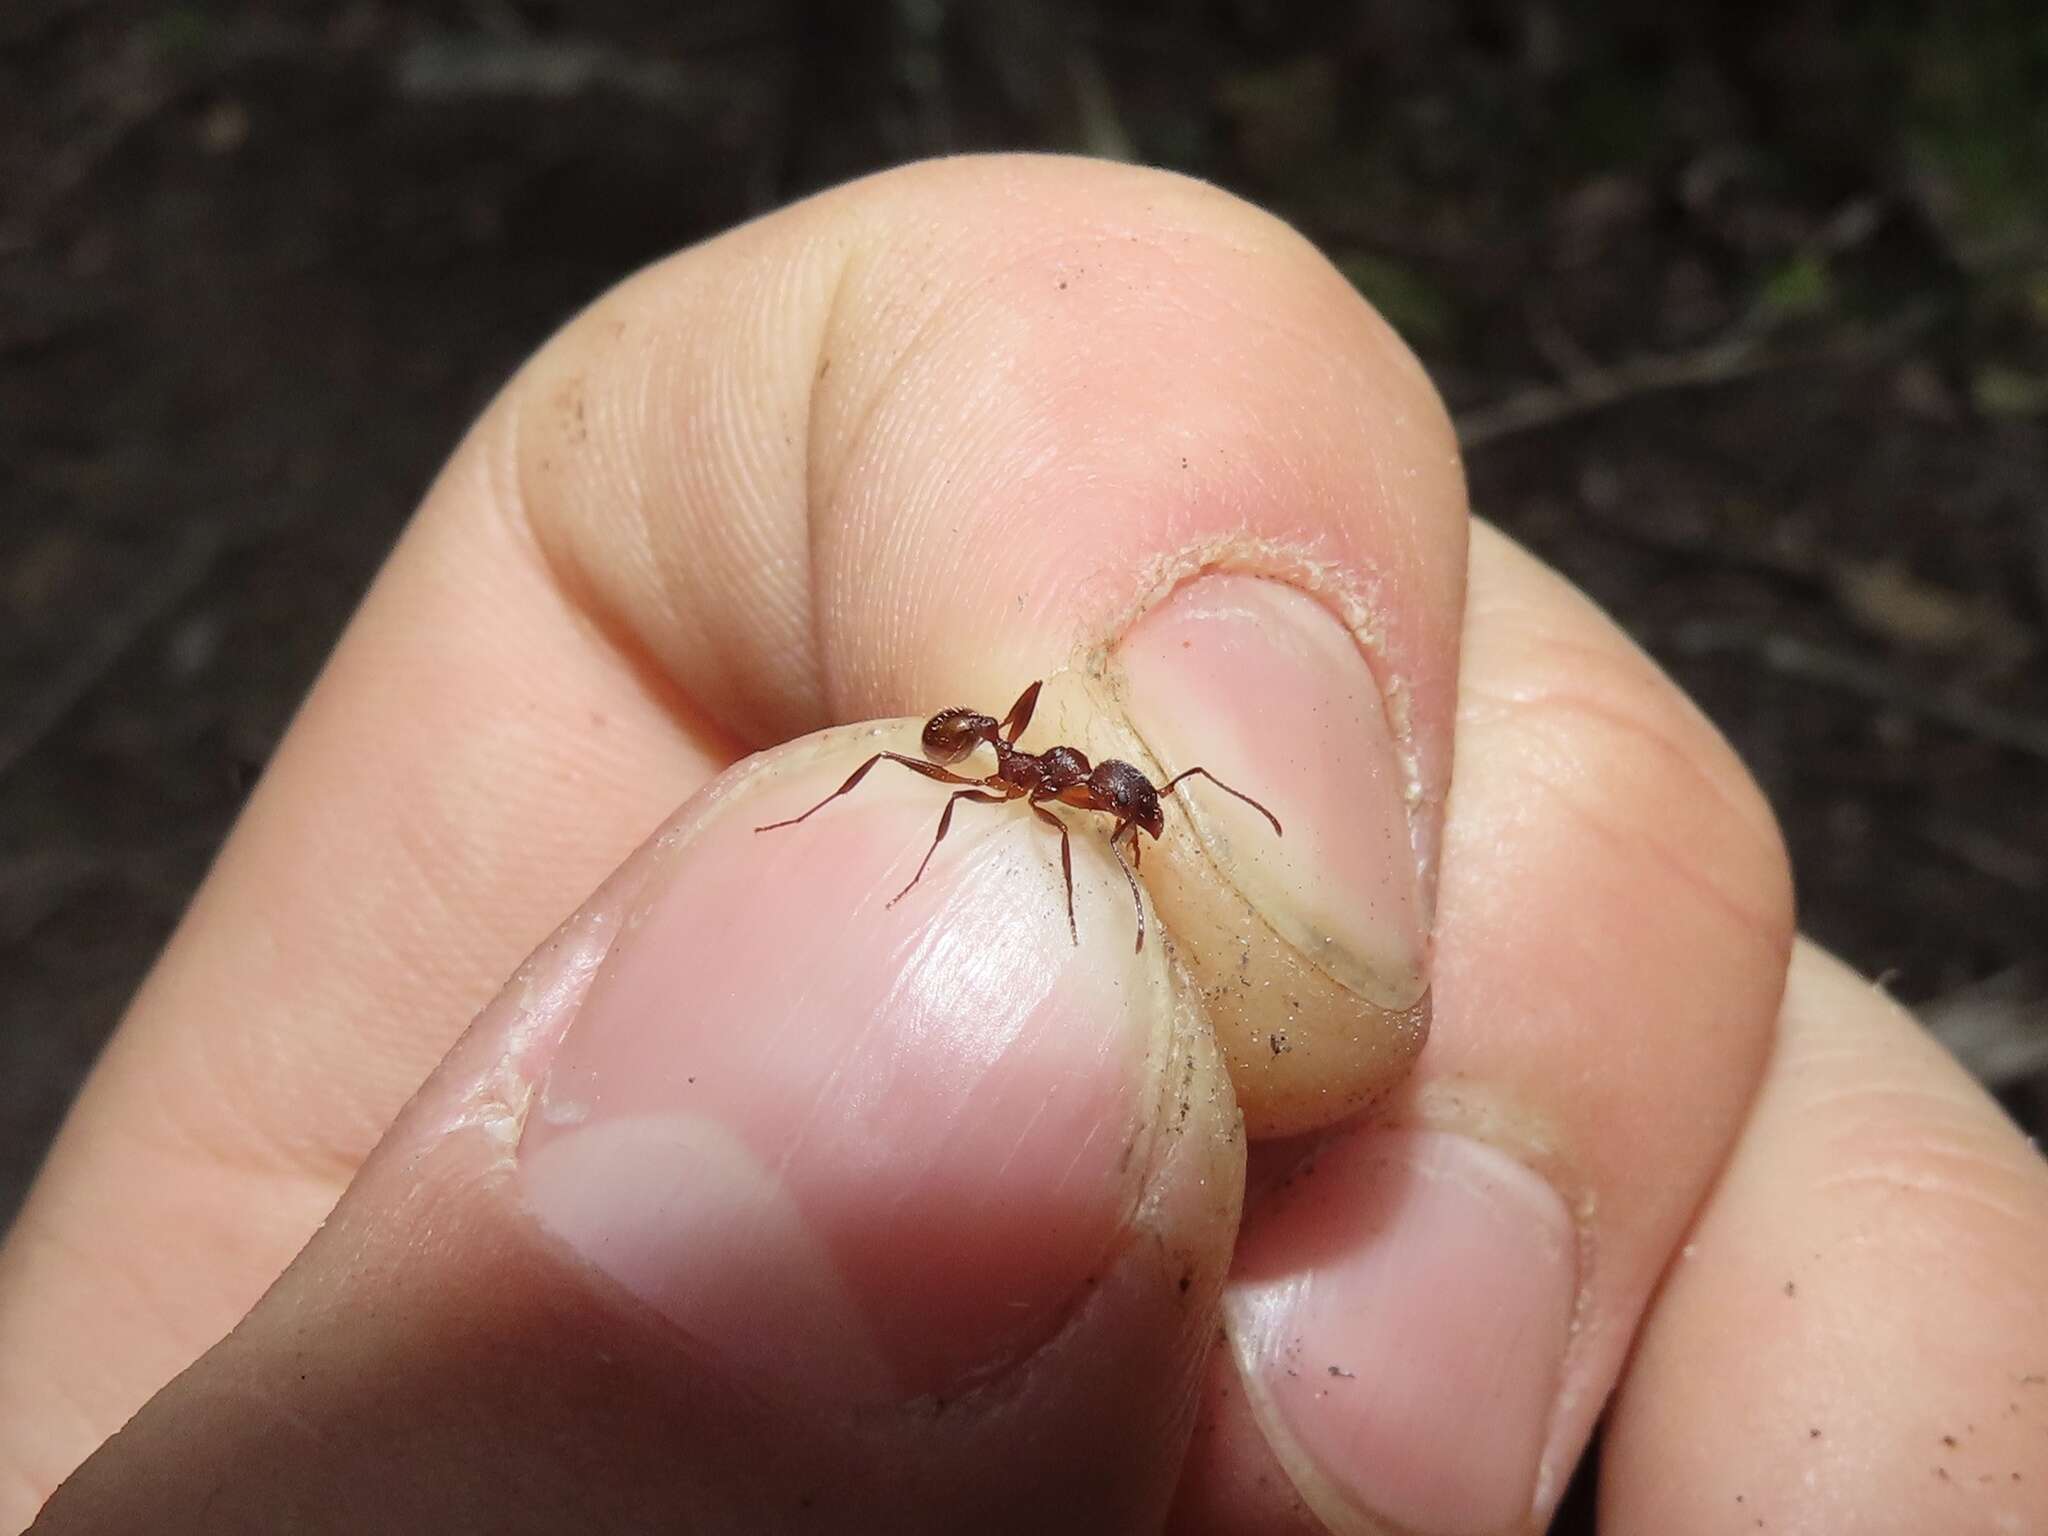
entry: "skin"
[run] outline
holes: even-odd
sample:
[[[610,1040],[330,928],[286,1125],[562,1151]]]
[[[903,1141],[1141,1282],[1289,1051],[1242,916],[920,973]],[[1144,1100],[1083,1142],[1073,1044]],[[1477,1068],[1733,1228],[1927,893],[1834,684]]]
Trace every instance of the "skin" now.
[[[1755,788],[1703,718],[1583,597],[1493,532],[1468,525],[1450,428],[1416,364],[1313,250],[1268,217],[1195,183],[1076,161],[968,160],[913,167],[816,198],[639,274],[567,326],[493,403],[427,496],[86,1090],[0,1257],[0,1527],[45,1530],[1039,1529],[1539,1529],[1604,1408],[1601,1521],[1613,1531],[2037,1529],[2046,1523],[2048,1176],[2024,1138],[1880,992],[1795,940],[1784,852]],[[685,1327],[660,1271],[590,1262],[534,1181],[580,1143],[540,1128],[561,1062],[632,1087],[634,1000],[729,902],[689,893],[761,889],[828,994],[888,987],[899,961],[864,934],[1014,961],[1101,1050],[1019,1016],[1018,1082],[1091,1080],[1126,1152],[1057,1184],[1021,1139],[953,1143],[992,1171],[955,1210],[905,1173],[874,1212],[834,1228],[844,1273],[892,1261],[887,1221],[985,1221],[963,1257],[910,1243],[918,1312],[875,1322],[882,1371],[808,1301],[788,1314],[816,1348],[734,1362],[734,1335]],[[863,897],[929,841],[937,787],[901,773],[767,854],[751,827],[800,812],[877,749],[913,752],[926,713],[1051,677],[1037,737],[1156,769],[1137,642],[1175,576],[1247,571],[1359,623],[1413,792],[1399,858],[1432,928],[1427,1043],[1392,989],[1380,1007],[1317,972],[1358,1021],[1359,1057],[1249,1046],[1259,1005],[1217,996],[1250,915],[1274,918],[1259,965],[1302,968],[1287,912],[1224,858],[1228,807],[1175,817],[1143,868],[1165,943],[1130,953],[1128,894],[1099,837],[1075,833],[1079,945],[1069,943],[1048,832],[1017,808],[975,808],[887,928],[857,929]],[[1569,1337],[1517,1430],[1465,1395],[1454,1327],[1497,1276],[1404,1276],[1399,1240],[1376,1247],[1312,1202],[1364,1145],[1354,1204],[1377,1200],[1372,1167],[1428,1168],[1454,1137],[1512,1164],[1511,1187],[1564,1222]],[[1277,1248],[1305,1243],[1307,1274],[1350,1247],[1419,1349],[1398,1422],[1335,1462],[1247,1382],[1257,1287]],[[1381,1139],[1321,1142],[1321,1185],[1298,1176],[1304,1140],[1246,1148],[1237,1104],[1271,1089],[1274,1128],[1307,1135],[1372,1097]],[[798,1151],[848,1100],[767,1094],[730,1131]],[[944,1049],[919,1054],[880,1156],[950,1090]],[[738,1027],[705,1042],[757,1067],[803,1069],[828,1041],[753,1057]],[[710,942],[692,963],[746,986],[762,965]],[[632,1177],[571,1206],[631,1215]],[[1316,1072],[1351,1085],[1319,1111]]]

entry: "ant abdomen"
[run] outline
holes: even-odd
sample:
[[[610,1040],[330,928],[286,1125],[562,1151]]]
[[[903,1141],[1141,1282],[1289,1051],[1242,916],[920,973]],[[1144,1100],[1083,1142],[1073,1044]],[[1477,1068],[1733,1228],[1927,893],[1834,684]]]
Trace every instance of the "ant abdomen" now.
[[[960,760],[995,732],[997,723],[992,717],[964,708],[951,708],[940,711],[928,720],[922,731],[921,743],[927,757],[938,763],[947,764]]]

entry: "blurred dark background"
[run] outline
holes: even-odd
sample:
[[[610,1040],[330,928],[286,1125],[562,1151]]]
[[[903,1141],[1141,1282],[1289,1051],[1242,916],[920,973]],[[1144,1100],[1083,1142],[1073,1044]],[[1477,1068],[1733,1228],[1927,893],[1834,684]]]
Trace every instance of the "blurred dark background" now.
[[[1779,4],[1665,8],[1535,1],[1072,6],[933,0],[810,9],[789,3],[118,4],[16,2],[0,18],[0,1215],[4,1224],[78,1080],[182,906],[309,680],[430,474],[495,383],[565,315],[636,264],[831,181],[931,152],[1024,145],[1133,158],[1214,179],[1296,221],[1420,351],[1460,419],[1475,502],[1613,609],[1736,741],[1788,827],[1808,928],[1918,1006],[2036,1132],[2047,1122],[2048,730],[2048,13],[2032,5]]]

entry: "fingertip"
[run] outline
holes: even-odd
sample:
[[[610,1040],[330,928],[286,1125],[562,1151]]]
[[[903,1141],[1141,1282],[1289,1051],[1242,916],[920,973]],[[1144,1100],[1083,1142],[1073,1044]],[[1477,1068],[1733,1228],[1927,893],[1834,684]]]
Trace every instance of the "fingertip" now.
[[[63,1494],[51,1530],[106,1529],[150,1506],[156,1530],[239,1530],[315,1508],[328,1526],[412,1532],[500,1522],[508,1529],[638,1529],[687,1517],[754,1529],[1155,1529],[1176,1475],[1242,1191],[1242,1143],[1227,1082],[1164,953],[1124,949],[1130,910],[1108,854],[1087,844],[1075,854],[1081,942],[1061,941],[1062,878],[1043,826],[1006,805],[941,849],[911,902],[890,913],[876,896],[924,851],[936,807],[930,784],[879,780],[799,829],[756,835],[773,812],[813,803],[897,724],[828,733],[743,763],[686,807],[492,1004],[372,1157],[331,1221],[235,1336],[176,1383]],[[286,1415],[311,1441],[301,1457],[255,1457],[261,1418]],[[223,1503],[204,1471],[227,1459],[254,1468]]]
[[[752,833],[761,810],[814,803],[858,759],[900,739],[899,728],[866,728],[799,745],[741,769],[747,782],[664,853],[661,871],[547,1067],[519,1153],[529,1199],[550,1229],[758,1383],[816,1392],[811,1368],[845,1342],[868,1372],[856,1395],[885,1402],[951,1390],[1032,1348],[1057,1327],[1124,1228],[1146,1172],[1155,1076],[1171,1048],[1171,985],[1163,966],[1121,956],[1129,913],[1113,906],[1099,853],[1084,846],[1077,889],[1089,942],[1059,942],[1064,891],[1043,830],[1011,806],[974,806],[934,845],[931,828],[946,792],[888,763],[802,825]],[[803,1297],[833,1296],[834,1305],[756,1305],[800,1269]]]
[[[1611,1418],[1603,1464],[1602,1508],[1623,1526],[1704,1533],[1736,1509],[1774,1529],[2031,1531],[2048,1525],[2048,1477],[2037,1474],[2048,1421],[2048,1312],[2038,1278],[2048,1267],[2048,1167],[1992,1100],[1881,990],[1811,945],[1800,945],[1791,967],[1777,1048],[1745,1137],[1666,1280]]]

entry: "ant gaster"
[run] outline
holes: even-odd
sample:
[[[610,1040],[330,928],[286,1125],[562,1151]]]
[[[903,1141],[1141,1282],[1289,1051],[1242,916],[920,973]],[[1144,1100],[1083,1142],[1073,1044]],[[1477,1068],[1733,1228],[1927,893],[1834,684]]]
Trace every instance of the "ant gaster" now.
[[[996,805],[1023,798],[1037,816],[1059,831],[1071,936],[1077,942],[1069,829],[1064,821],[1045,808],[1047,802],[1107,813],[1117,819],[1108,842],[1128,880],[1137,912],[1137,950],[1142,950],[1145,918],[1132,865],[1141,864],[1140,830],[1157,839],[1165,828],[1161,797],[1190,777],[1200,776],[1259,811],[1281,836],[1281,823],[1266,807],[1199,767],[1187,769],[1157,788],[1132,764],[1111,758],[1094,765],[1076,748],[1060,744],[1036,754],[1015,745],[1031,719],[1043,683],[1035,681],[1023,692],[1002,721],[966,708],[947,708],[929,718],[920,740],[928,761],[885,750],[868,758],[833,792],[801,815],[754,829],[758,832],[796,825],[854,789],[879,762],[890,761],[939,782],[963,786],[948,798],[932,844],[909,883],[885,905],[894,906],[919,882],[962,800]],[[980,777],[957,774],[944,765],[959,762],[983,742],[995,750],[996,771]],[[1126,863],[1121,845],[1128,841],[1132,858]]]

